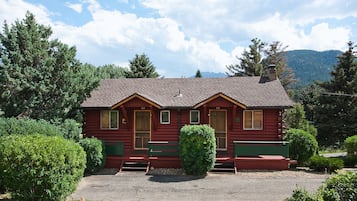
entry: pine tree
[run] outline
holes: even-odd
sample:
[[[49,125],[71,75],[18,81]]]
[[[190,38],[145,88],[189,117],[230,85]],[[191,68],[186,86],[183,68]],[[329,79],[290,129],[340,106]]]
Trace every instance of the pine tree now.
[[[98,81],[91,72],[86,69],[75,57],[76,51],[75,47],[70,47],[56,39],[52,40],[50,39],[52,32],[51,28],[43,25],[37,24],[33,14],[28,12],[22,21],[17,20],[14,24],[9,25],[5,22],[3,27],[3,31],[0,35],[0,107],[6,117],[15,116],[24,116],[32,118],[49,120],[57,118],[66,118],[72,114],[77,114],[72,110],[78,110],[81,102],[90,95],[91,90],[98,85]]]
[[[129,71],[126,71],[125,73],[125,77],[128,78],[155,78],[159,77],[159,75],[156,71],[156,69],[154,65],[152,63],[149,58],[146,54],[142,54],[140,55],[136,54],[134,58],[131,60],[129,60]]]
[[[294,81],[294,74],[292,69],[287,66],[287,63],[285,59],[285,50],[288,46],[283,46],[282,42],[276,41],[272,43],[271,43],[268,48],[264,50],[264,51],[266,58],[262,60],[262,64],[263,66],[267,66],[273,64],[276,66],[277,75],[281,83],[285,90],[288,90],[290,86]]]
[[[242,56],[241,58],[236,57],[240,62],[240,64],[232,64],[226,67],[229,72],[226,73],[230,76],[259,76],[261,75],[263,70],[262,59],[262,52],[266,45],[266,43],[257,38],[255,38],[251,40],[252,43],[253,44],[249,45],[249,51],[245,50],[243,51]]]
[[[199,69],[196,71],[195,78],[202,78],[202,76],[200,71]]]
[[[321,143],[330,145],[336,142],[343,142],[346,137],[353,135],[357,133],[357,79],[357,67],[356,56],[354,51],[355,47],[352,42],[348,42],[348,50],[338,57],[338,62],[334,67],[334,69],[331,73],[332,79],[319,85],[325,90],[318,98],[319,102],[316,108],[316,121],[319,132],[318,139]]]

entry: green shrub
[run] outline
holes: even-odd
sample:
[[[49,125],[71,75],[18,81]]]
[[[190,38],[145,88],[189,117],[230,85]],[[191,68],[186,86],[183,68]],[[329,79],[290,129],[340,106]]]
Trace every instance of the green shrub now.
[[[357,172],[347,172],[343,173],[340,173],[329,178],[324,182],[324,185],[319,188],[319,193],[323,200],[326,201],[349,201],[349,200],[353,201],[357,200]]]
[[[315,138],[310,134],[305,131],[298,129],[289,129],[283,139],[289,141],[289,154],[291,159],[297,160],[299,164],[303,164],[305,162],[312,156],[315,154],[318,148],[318,144]]]
[[[345,139],[344,144],[347,150],[348,155],[357,155],[357,135],[356,135],[349,137]]]
[[[299,187],[297,187],[294,191],[293,189],[293,193],[291,197],[284,199],[284,201],[314,201],[316,200],[313,195],[309,195],[311,194],[303,188]]]
[[[337,170],[342,169],[344,164],[342,159],[334,158],[327,158],[322,156],[316,155],[314,156],[312,156],[309,160],[310,165],[309,167],[317,171],[323,171],[327,170],[329,172],[333,172]]]
[[[77,142],[81,139],[82,135],[82,131],[81,124],[72,119],[67,119],[63,122],[55,122],[55,123],[59,128],[63,134],[64,138],[73,140]]]
[[[43,120],[26,119],[6,118],[0,118],[0,137],[9,135],[14,134],[23,135],[37,133],[43,134],[49,136],[61,136],[63,135],[60,129],[56,126],[47,121]]]
[[[357,155],[347,155],[347,156],[343,158],[345,168],[346,167],[355,167],[357,164]]]
[[[99,170],[103,167],[104,163],[104,146],[102,141],[97,139],[98,138],[84,138],[79,141],[79,143],[83,148],[86,153],[86,167],[85,171],[87,174],[91,174],[98,171]]]
[[[205,175],[209,170],[213,168],[215,160],[216,152],[216,145],[214,133],[214,129],[213,129],[207,125],[187,125],[182,128],[181,129],[179,143],[180,155],[184,171],[190,175]]]
[[[85,169],[85,153],[81,147],[73,141],[69,141],[59,136],[46,136],[37,134],[31,135],[15,135],[5,136],[0,138],[0,179],[3,183],[4,187],[10,191],[11,195],[14,200],[65,200],[66,197],[75,190],[76,186],[82,177]]]

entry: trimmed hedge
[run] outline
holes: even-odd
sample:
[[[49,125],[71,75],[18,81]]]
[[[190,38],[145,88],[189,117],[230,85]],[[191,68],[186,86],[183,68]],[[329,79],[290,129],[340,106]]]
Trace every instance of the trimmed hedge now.
[[[312,156],[317,152],[318,148],[318,143],[315,138],[315,137],[303,130],[297,129],[289,129],[284,137],[284,140],[289,141],[289,154],[291,159],[297,160],[299,164],[302,164],[306,162]]]
[[[357,164],[357,155],[348,155],[342,158],[344,162],[344,166],[346,167],[350,167],[354,168]]]
[[[0,137],[14,134],[23,135],[38,133],[43,134],[49,136],[63,136],[61,129],[47,121],[43,120],[26,119],[6,118],[0,118]]]
[[[15,134],[22,135],[26,135],[36,133],[42,134],[48,136],[62,136],[67,139],[73,140],[78,142],[82,135],[82,131],[81,124],[72,119],[67,119],[63,122],[57,121],[51,123],[45,120],[26,119],[6,118],[0,118],[0,137],[3,136]]]
[[[59,136],[46,136],[37,134],[31,135],[15,135],[5,136],[0,138],[0,179],[5,188],[9,190],[14,200],[65,200],[67,196],[73,192],[83,175],[85,167],[85,153],[81,146],[72,141],[67,140]]]
[[[214,129],[206,125],[187,125],[182,127],[180,133],[179,145],[180,151],[180,155],[183,167],[186,174],[193,175],[205,175],[208,171],[214,167],[216,152],[216,144],[215,140]]]
[[[353,135],[355,136],[351,136],[345,139],[344,144],[347,150],[348,155],[357,155],[357,135]]]
[[[86,167],[85,172],[88,174],[92,174],[100,170],[104,165],[104,145],[102,141],[97,139],[97,138],[92,137],[94,138],[86,138],[79,140],[79,143],[82,147],[86,153]]]
[[[72,119],[67,119],[63,122],[55,122],[55,124],[63,134],[63,136],[64,138],[73,140],[77,142],[82,138],[82,124],[81,124],[76,121]]]
[[[312,156],[309,160],[310,164],[309,167],[317,171],[323,171],[327,170],[329,172],[335,172],[335,171],[343,168],[344,166],[344,162],[342,159],[336,158],[327,158],[322,156],[316,155],[314,156]]]

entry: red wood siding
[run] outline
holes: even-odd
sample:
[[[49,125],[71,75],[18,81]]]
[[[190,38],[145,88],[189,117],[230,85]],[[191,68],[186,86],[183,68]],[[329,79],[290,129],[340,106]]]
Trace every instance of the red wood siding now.
[[[106,130],[100,129],[100,109],[85,109],[85,118],[84,131],[86,136],[89,137],[94,136],[105,141],[123,141],[125,145],[125,155],[135,155],[135,152],[133,148],[133,131],[134,111],[143,109],[147,110],[151,110],[152,119],[151,140],[156,141],[179,141],[179,129],[185,125],[190,124],[190,109],[170,109],[170,124],[160,124],[160,110],[152,107],[142,100],[134,98],[123,105],[127,115],[126,124],[123,124],[122,120],[124,117],[122,110],[124,108],[118,108],[119,112],[119,130]],[[279,140],[280,124],[280,120],[279,109],[263,109],[263,130],[243,130],[243,109],[234,105],[224,98],[219,97],[199,108],[200,112],[200,124],[208,124],[209,119],[208,116],[210,110],[214,109],[227,110],[227,150],[226,155],[233,155],[233,141],[238,140]]]

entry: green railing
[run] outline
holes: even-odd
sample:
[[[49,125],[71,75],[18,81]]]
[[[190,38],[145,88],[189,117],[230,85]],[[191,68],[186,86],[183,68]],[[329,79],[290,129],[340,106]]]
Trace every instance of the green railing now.
[[[104,142],[105,146],[105,152],[107,156],[123,156],[124,154],[124,142],[116,141],[106,141]]]
[[[289,157],[289,142],[283,141],[234,141],[234,156],[237,157],[247,156],[254,157],[261,155],[278,155],[283,156],[287,158]]]
[[[149,150],[148,149],[149,153],[148,152],[149,157],[155,157],[166,156],[175,157],[179,156],[179,149],[178,142],[174,141],[150,141],[148,142]]]

